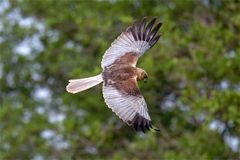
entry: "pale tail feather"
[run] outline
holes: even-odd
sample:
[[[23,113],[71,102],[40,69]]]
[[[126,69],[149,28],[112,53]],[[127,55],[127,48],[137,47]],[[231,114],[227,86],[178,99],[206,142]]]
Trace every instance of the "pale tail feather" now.
[[[79,79],[77,79],[69,80],[69,84],[66,86],[66,90],[69,92],[74,94],[85,90],[90,88],[102,82],[103,81],[102,76],[102,74],[99,74],[99,75],[87,78]]]

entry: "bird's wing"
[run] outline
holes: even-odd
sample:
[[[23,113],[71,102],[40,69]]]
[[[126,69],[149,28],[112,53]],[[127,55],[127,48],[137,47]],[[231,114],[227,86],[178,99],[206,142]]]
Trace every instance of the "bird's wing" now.
[[[155,43],[159,40],[160,36],[161,35],[157,35],[157,33],[162,24],[163,23],[158,23],[158,24],[154,26],[154,24],[156,20],[156,18],[154,18],[151,22],[147,24],[147,22],[146,18],[142,18],[144,19],[138,23],[136,23],[126,29],[111,45],[111,46],[105,53],[102,60],[101,65],[103,69],[108,66],[112,64],[118,59],[126,54],[130,54],[133,53],[135,57],[134,61],[128,62],[125,63],[130,63],[131,65],[136,66],[137,61],[139,57],[145,53],[149,48],[153,47]]]
[[[103,88],[103,96],[108,107],[112,109],[112,111],[116,113],[123,121],[129,125],[134,127],[135,130],[142,130],[144,133],[146,129],[152,129],[151,119],[148,112],[147,105],[138,87],[136,79],[132,79],[134,78],[124,81],[113,82],[110,84],[104,83]]]

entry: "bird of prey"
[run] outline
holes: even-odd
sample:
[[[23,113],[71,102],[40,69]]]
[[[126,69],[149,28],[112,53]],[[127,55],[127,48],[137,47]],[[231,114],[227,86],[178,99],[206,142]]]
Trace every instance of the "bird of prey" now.
[[[137,81],[147,81],[149,75],[142,69],[136,67],[137,62],[139,57],[141,57],[145,52],[156,44],[160,37],[157,33],[162,24],[161,22],[154,25],[156,21],[156,18],[152,19],[148,24],[146,17],[139,22],[137,22],[130,26],[112,43],[110,47],[105,53],[102,59],[101,66],[103,70],[101,74],[89,78],[77,79],[69,80],[69,84],[67,85],[66,90],[71,93],[77,93],[84,90],[88,89],[94,86],[103,82],[103,96],[108,107],[120,117],[124,122],[133,127],[136,131],[140,131],[145,132],[146,128],[148,130],[157,131],[158,129],[152,125],[150,116],[149,115],[147,105],[144,98],[141,93],[138,86]]]

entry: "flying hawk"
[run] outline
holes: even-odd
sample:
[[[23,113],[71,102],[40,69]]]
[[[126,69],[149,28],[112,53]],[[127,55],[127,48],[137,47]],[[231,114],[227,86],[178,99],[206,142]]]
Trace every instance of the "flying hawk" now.
[[[133,126],[136,131],[141,131],[145,132],[146,129],[151,130],[158,130],[157,128],[153,127],[151,123],[151,119],[149,115],[147,105],[139,89],[137,82],[141,80],[147,81],[148,77],[147,73],[142,69],[136,67],[137,62],[139,57],[143,55],[147,50],[154,46],[161,36],[156,34],[163,23],[155,25],[156,18],[152,19],[147,25],[147,19],[143,18],[140,22],[136,23],[129,27],[112,43],[110,48],[106,51],[103,57],[101,64],[103,71],[101,74],[89,78],[69,80],[69,84],[67,85],[66,90],[71,93],[76,93],[90,88],[102,82],[103,82],[103,96],[108,107],[114,112],[126,123],[130,126]]]

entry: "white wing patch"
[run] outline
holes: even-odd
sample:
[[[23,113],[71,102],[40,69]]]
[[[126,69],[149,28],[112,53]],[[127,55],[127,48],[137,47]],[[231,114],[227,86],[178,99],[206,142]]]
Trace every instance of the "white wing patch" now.
[[[101,65],[103,69],[108,66],[112,64],[117,59],[127,53],[131,52],[143,55],[145,51],[149,49],[150,47],[149,43],[145,41],[135,41],[133,36],[131,33],[127,32],[123,32],[111,45],[111,46],[105,53],[102,60]]]
[[[143,97],[144,96],[134,96],[126,94],[126,95],[118,91],[118,90],[111,86],[105,86],[103,83],[103,96],[108,107],[112,109],[112,111],[116,113],[123,121],[127,123],[133,120],[133,119],[137,113],[146,119],[150,121],[151,121],[151,119],[148,113],[147,105]]]

